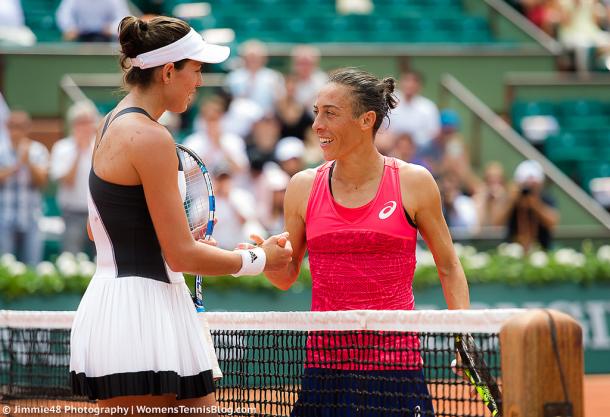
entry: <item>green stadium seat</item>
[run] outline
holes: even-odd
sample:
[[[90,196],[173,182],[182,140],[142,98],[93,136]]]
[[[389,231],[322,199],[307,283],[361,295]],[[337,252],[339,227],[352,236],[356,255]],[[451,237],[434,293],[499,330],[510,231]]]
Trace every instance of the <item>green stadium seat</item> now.
[[[53,29],[31,29],[35,33],[38,42],[57,42],[62,41],[62,34],[59,30]]]
[[[493,38],[491,34],[488,30],[479,30],[475,31],[471,31],[461,32],[456,35],[456,37],[460,42],[465,43],[485,43],[493,41]]]
[[[55,192],[52,193],[46,192],[43,196],[43,202],[42,207],[43,215],[47,217],[61,216],[61,211],[58,204],[56,200]],[[55,187],[52,188],[55,189]]]
[[[555,163],[566,162],[587,161],[595,159],[595,148],[575,134],[568,132],[561,132],[561,133],[547,137],[544,143],[544,151],[548,158]]]
[[[597,132],[596,138],[596,142],[597,146],[602,147],[606,147],[610,149],[610,129],[606,130],[601,130]]]
[[[99,112],[102,116],[104,116],[114,109],[114,108],[117,104],[117,102],[115,101],[110,101],[108,102],[96,102],[95,104]]]
[[[37,38],[38,42],[54,42],[59,41],[63,38],[55,20],[55,14],[61,0],[22,0],[21,3],[24,14],[26,25],[33,31]]]
[[[604,114],[604,106],[601,102],[592,100],[571,100],[569,101],[565,101],[558,104],[559,111],[563,117],[596,115]]]
[[[597,178],[610,177],[610,162],[606,161],[592,161],[588,162],[584,162],[579,164],[579,169],[581,181],[581,186],[590,193],[590,183],[592,179]]]
[[[353,14],[341,15],[336,12],[335,3],[327,0],[313,0],[305,2],[300,0],[209,0],[212,7],[211,21],[194,23],[202,28],[211,27],[229,27],[235,30],[238,41],[253,37],[266,41],[285,42],[312,42],[312,36],[308,28],[316,28],[315,40],[321,42],[411,42],[434,43],[478,43],[494,41],[486,18],[465,14],[461,0],[375,0],[372,12],[367,15]],[[173,4],[183,0],[169,0]]]
[[[556,114],[554,103],[547,101],[517,101],[512,105],[511,117],[513,126],[517,131],[521,132],[521,121],[525,116],[548,115],[555,116]]]
[[[516,102],[513,106],[513,111],[520,114],[524,116],[529,115],[555,115],[556,111],[554,103],[548,101],[544,101],[540,100],[538,101],[534,101]]]
[[[577,114],[575,115],[565,116],[560,119],[560,123],[563,128],[570,130],[581,130],[588,131],[592,129],[610,129],[610,119],[608,116],[601,114]]]

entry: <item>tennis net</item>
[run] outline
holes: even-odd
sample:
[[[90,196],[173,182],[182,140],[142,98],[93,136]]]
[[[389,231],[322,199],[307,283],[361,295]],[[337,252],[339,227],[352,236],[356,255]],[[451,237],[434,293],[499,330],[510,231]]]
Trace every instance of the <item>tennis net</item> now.
[[[456,338],[468,332],[473,338],[479,358],[483,359],[490,374],[500,385],[501,379],[499,331],[503,324],[521,310],[433,311],[272,312],[256,313],[205,313],[201,315],[202,327],[209,326],[224,377],[218,381],[216,394],[220,415],[267,416],[394,416],[480,417],[492,415],[480,397],[472,394],[472,384],[464,378],[461,361],[453,370],[450,363],[456,358]],[[72,396],[69,383],[69,341],[73,312],[30,312],[0,311],[0,402],[11,405],[64,404],[87,404],[85,399]],[[428,403],[434,407],[434,414],[429,410]]]

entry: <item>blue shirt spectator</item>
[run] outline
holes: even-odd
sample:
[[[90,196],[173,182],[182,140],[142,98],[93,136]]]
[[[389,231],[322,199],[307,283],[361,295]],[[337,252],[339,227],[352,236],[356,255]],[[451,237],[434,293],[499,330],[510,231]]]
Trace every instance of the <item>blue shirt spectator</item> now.
[[[7,122],[10,139],[0,144],[0,253],[17,253],[17,258],[31,265],[35,265],[42,259],[42,239],[38,226],[38,220],[41,215],[41,206],[42,200],[41,189],[46,184],[48,172],[48,164],[49,154],[45,146],[28,138],[29,129],[31,122],[26,112],[12,112]]]
[[[20,0],[2,0],[2,7],[0,7],[0,26],[4,26],[17,27],[24,26],[25,22]]]

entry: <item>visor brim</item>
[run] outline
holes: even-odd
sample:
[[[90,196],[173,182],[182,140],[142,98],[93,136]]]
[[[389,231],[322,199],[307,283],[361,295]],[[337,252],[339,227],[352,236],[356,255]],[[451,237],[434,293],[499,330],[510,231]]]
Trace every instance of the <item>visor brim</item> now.
[[[229,57],[230,53],[230,48],[226,46],[219,45],[208,43],[206,42],[204,47],[198,52],[188,56],[188,59],[204,63],[208,63],[215,64],[223,62]]]

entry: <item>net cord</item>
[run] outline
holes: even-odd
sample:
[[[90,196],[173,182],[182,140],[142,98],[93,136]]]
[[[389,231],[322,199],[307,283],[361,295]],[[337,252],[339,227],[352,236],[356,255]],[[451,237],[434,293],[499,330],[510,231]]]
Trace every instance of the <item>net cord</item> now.
[[[397,311],[361,310],[322,312],[207,312],[199,317],[203,324],[207,321],[211,330],[300,330],[304,331],[323,330],[362,330],[385,331],[442,332],[467,333],[498,333],[503,325],[513,317],[524,312],[523,309],[484,309],[480,310],[431,310]],[[74,312],[68,311],[62,312],[40,311],[41,312],[0,310],[0,327],[19,328],[71,329]]]

